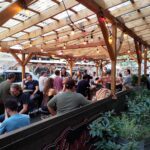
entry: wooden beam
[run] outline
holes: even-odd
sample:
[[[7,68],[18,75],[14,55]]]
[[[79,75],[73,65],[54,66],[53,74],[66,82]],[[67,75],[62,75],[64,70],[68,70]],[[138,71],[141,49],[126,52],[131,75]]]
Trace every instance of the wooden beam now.
[[[1,40],[10,36],[17,33],[22,31],[32,26],[52,17],[66,10],[65,9],[62,1],[60,4],[61,5],[57,5],[45,10],[46,11],[41,12],[41,15],[37,14],[33,16],[29,19],[28,19],[22,23],[20,23],[13,27],[8,31],[2,32],[0,35],[0,40]],[[67,9],[72,7],[78,4],[78,2],[73,0],[65,0],[65,2]],[[3,16],[7,15],[5,14],[9,14],[12,12],[8,13],[6,10],[5,13],[1,13],[4,15],[1,15],[0,19],[7,18]],[[12,15],[10,15],[9,18],[12,18]],[[32,0],[28,0],[30,1]],[[21,8],[20,10],[22,10]]]
[[[23,9],[27,7],[28,5],[29,4],[35,0],[30,0],[26,1],[22,0],[17,0],[17,1],[13,3],[5,9],[0,13],[0,26],[1,26],[10,19],[18,13]]]
[[[109,43],[109,35],[108,30],[104,21],[100,19],[102,17],[99,15],[97,16],[99,23],[99,25],[101,29],[104,39],[105,42],[108,50],[109,55],[111,60],[114,60],[115,58],[113,51],[112,45]]]
[[[16,53],[9,52],[11,53],[11,54],[22,67],[23,62],[22,61],[18,56]]]
[[[117,44],[116,46],[117,40],[117,28],[116,24],[112,24],[112,47],[113,51],[114,59],[111,59],[111,91],[113,96],[115,96],[116,88],[116,68],[117,54]]]
[[[119,45],[117,51],[117,55],[118,55],[121,49],[123,43],[124,37],[124,32],[122,32],[120,37],[119,40]]]
[[[147,73],[147,49],[145,47],[144,54],[144,74],[146,77]]]
[[[22,81],[23,83],[23,79],[25,78],[25,66],[23,62],[21,66],[22,68]],[[25,60],[25,54],[22,54],[22,62],[26,61]]]
[[[32,53],[29,53],[27,57],[24,61],[23,64],[24,66],[29,62],[33,55]]]
[[[122,30],[123,31],[124,31],[133,38],[140,42],[144,45],[148,47],[150,47],[150,45],[146,42],[144,41],[139,37],[130,29],[125,26],[125,24],[118,19],[113,16],[109,11],[110,10],[106,10],[97,4],[92,0],[87,0],[89,1],[85,0],[76,0],[79,2],[84,5],[89,9],[99,15],[99,14],[103,14],[103,16],[109,19],[112,23],[116,23],[118,28]]]

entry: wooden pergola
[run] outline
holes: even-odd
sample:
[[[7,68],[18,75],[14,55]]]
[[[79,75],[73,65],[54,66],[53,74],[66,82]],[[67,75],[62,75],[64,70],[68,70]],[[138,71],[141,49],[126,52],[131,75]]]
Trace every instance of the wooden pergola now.
[[[150,47],[150,15],[149,11],[150,7],[150,0],[117,0],[113,1],[107,0],[0,0],[0,51],[11,53],[22,67],[22,78],[24,78],[25,72],[25,66],[34,55],[38,55],[63,58],[67,59],[72,73],[72,68],[76,60],[88,59],[94,61],[98,71],[98,68],[104,60],[107,61],[111,61],[112,71],[112,79],[111,88],[113,95],[115,92],[116,66],[117,56],[128,55],[137,61],[139,67],[138,71],[139,77],[138,83],[140,84],[141,67],[142,59],[144,59],[144,72],[146,75],[147,62],[149,59],[147,54]],[[22,58],[18,57],[21,53]]]

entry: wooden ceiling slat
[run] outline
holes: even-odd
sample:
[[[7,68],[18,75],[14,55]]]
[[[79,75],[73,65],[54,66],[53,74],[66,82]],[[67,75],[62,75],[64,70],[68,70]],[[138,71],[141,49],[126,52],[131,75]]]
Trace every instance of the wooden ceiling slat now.
[[[150,1],[148,0],[143,0],[145,1],[141,0],[139,0],[134,3],[135,4],[130,3],[127,5],[123,6],[120,8],[116,9],[112,11],[111,12],[112,15],[116,17],[120,16],[124,14],[126,14],[133,11],[141,8],[149,5],[150,3]]]
[[[18,0],[12,4],[5,9],[1,12],[0,13],[0,26],[1,26],[10,19],[18,13],[23,9],[27,7],[27,5],[31,3],[32,2],[34,2],[34,0],[29,0],[25,2],[22,0]]]
[[[23,39],[28,39],[36,37],[44,34],[49,32],[60,28],[64,26],[68,25],[68,24],[67,20],[63,19],[62,19],[58,22],[56,22],[47,26],[43,27],[43,29],[39,29],[29,33],[30,34],[26,34],[18,38]],[[79,12],[81,12],[81,13],[77,15],[75,14],[71,16],[71,19],[75,22],[85,18],[85,17],[93,15],[93,12],[85,10],[83,10]]]
[[[29,19],[25,21],[23,22],[25,23],[21,23],[17,25],[14,27],[13,27],[8,31],[3,33],[3,31],[0,35],[0,40],[1,40],[10,36],[16,33],[24,30],[36,24],[38,24],[38,23],[43,21],[58,14],[65,10],[63,3],[61,1],[60,5],[57,5],[48,9],[47,9],[44,11],[39,15],[38,14],[33,16]],[[78,4],[78,2],[73,0],[65,0],[66,7],[69,8],[70,8]],[[8,18],[10,19],[12,16],[12,15]],[[1,13],[2,17],[4,17],[4,13],[3,16]],[[5,13],[6,15],[6,12]]]

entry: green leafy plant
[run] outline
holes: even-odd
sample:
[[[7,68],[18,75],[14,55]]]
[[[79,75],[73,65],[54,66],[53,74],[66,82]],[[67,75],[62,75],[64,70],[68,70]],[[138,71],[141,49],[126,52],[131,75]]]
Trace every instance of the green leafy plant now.
[[[137,84],[138,80],[138,76],[136,75],[132,75],[132,85],[135,86]]]
[[[141,77],[141,83],[142,81],[145,85],[147,82],[147,76],[143,75]]]

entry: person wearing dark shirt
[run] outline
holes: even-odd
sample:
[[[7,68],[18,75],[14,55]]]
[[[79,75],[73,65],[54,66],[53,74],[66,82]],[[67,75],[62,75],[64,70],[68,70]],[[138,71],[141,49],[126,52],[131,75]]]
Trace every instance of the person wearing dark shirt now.
[[[84,75],[83,78],[83,80],[79,81],[78,85],[77,86],[77,93],[79,93],[86,97],[87,95],[88,97],[89,87],[90,89],[89,79],[89,75]]]
[[[29,105],[29,101],[30,97],[29,94],[25,93],[23,93],[21,87],[17,84],[13,84],[12,86],[11,84],[10,90],[11,94],[13,97],[14,98],[17,100],[18,108],[18,112],[21,114],[27,114],[28,113]]]
[[[39,86],[38,81],[34,80],[33,80],[31,75],[29,75],[27,76],[27,80],[24,84],[25,86],[25,90],[27,90],[30,95],[30,105],[32,110],[40,106],[42,101],[42,99],[40,99]]]

